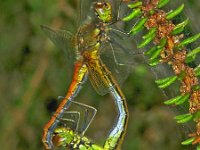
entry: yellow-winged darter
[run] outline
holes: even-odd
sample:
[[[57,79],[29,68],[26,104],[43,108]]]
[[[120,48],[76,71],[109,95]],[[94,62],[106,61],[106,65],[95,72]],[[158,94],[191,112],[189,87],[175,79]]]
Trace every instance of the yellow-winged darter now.
[[[68,100],[72,101],[76,96],[79,92],[83,84],[87,77],[89,77],[91,83],[98,94],[103,95],[110,93],[114,100],[116,105],[118,116],[115,124],[110,132],[106,141],[105,140],[104,149],[116,149],[120,144],[123,140],[127,124],[128,118],[128,113],[126,101],[124,96],[121,90],[119,85],[125,80],[130,70],[131,66],[126,64],[132,64],[133,56],[129,50],[125,46],[131,42],[127,42],[123,39],[124,34],[118,30],[114,28],[115,22],[113,18],[111,4],[107,2],[93,2],[91,9],[90,14],[85,17],[82,22],[75,35],[73,35],[69,32],[64,30],[55,30],[50,28],[46,26],[41,26],[43,30],[53,43],[59,47],[67,51],[68,55],[75,55],[74,70],[72,81],[66,95],[63,99],[56,111],[44,128],[43,138],[43,142],[46,149],[51,149],[53,146],[52,139],[52,135],[54,131],[58,125],[58,118],[62,118],[64,112],[67,106]],[[70,43],[74,44],[69,48]],[[117,13],[117,20],[119,15]]]

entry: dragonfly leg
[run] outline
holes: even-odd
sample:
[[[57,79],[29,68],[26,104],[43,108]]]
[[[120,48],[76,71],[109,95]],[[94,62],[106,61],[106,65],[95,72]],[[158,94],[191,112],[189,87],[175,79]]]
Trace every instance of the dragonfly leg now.
[[[116,57],[112,44],[110,42],[110,45],[113,55],[114,60],[116,64],[120,66],[124,66],[125,64],[118,62],[118,59],[117,61]]]
[[[82,63],[82,61],[75,63],[75,68],[72,82],[67,93],[65,97],[60,104],[57,109],[53,116],[51,118],[49,122],[45,125],[43,135],[42,141],[44,145],[45,149],[52,149],[53,146],[52,141],[52,134],[55,128],[57,127],[58,123],[58,118],[61,118],[63,114],[65,107],[67,107],[67,104],[68,100],[72,100],[76,95],[79,91],[83,83],[83,82],[87,76],[87,69],[86,65]]]
[[[121,7],[123,0],[120,0],[120,1],[117,13],[117,21],[120,20],[120,16],[119,18],[120,14]]]

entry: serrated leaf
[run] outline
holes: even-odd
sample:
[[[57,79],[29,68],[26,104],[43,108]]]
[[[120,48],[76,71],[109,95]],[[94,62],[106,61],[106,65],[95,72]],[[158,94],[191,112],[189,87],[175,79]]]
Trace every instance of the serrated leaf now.
[[[170,11],[167,15],[166,18],[169,20],[176,16],[180,13],[181,13],[184,8],[184,4],[183,4],[180,6],[175,10]]]

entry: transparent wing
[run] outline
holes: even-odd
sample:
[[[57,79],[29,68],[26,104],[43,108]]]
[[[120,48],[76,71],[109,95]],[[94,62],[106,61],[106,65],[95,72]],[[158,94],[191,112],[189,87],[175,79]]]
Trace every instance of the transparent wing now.
[[[69,100],[68,101],[65,108],[63,108],[63,112],[61,116],[57,119],[59,120],[58,127],[66,127],[71,129],[78,133],[78,134],[83,135],[85,135],[84,134],[90,125],[93,120],[95,116],[97,111],[95,108],[85,104]]]
[[[119,15],[121,6],[122,0],[108,0],[108,1],[112,6],[112,12],[113,22],[117,22],[115,21],[119,20]]]
[[[134,49],[134,46],[135,47],[132,41],[133,40],[128,38],[130,37],[125,37],[128,35],[122,35],[124,34],[116,30],[115,32],[114,30],[109,33],[110,41],[106,43],[102,44],[101,53],[100,55],[101,59],[111,73],[120,85],[125,81],[129,74],[137,64],[142,62],[143,64],[144,60],[143,53],[138,51],[133,51],[137,49]]]
[[[78,24],[79,26],[84,23],[84,22],[87,18],[92,12],[92,4],[94,0],[79,0],[79,6],[78,10],[79,16]]]
[[[61,30],[53,29],[47,26],[43,25],[41,25],[41,27],[44,32],[49,39],[59,48],[63,50],[66,54],[67,58],[71,60],[71,61],[75,59],[75,51],[72,44],[73,43],[72,40],[72,34],[69,32],[65,30]]]
[[[98,57],[97,60],[92,60],[95,62],[88,62],[87,67],[88,65],[89,74],[89,78],[91,82],[92,85],[97,92],[98,94],[103,95],[107,94],[110,90],[109,88],[110,86],[106,79],[105,78],[111,79],[110,76],[113,76],[116,81],[121,85],[125,80],[128,76],[134,66],[143,61],[144,63],[144,60],[143,53],[135,52],[131,49],[133,46],[131,41],[123,37],[126,35],[122,36],[120,32],[116,30],[116,34],[115,32],[111,30],[112,32],[109,33],[110,40],[106,42],[102,42],[101,44],[100,53],[100,60]]]
[[[78,129],[79,122],[80,118],[80,112],[76,111],[65,111],[67,112],[63,112],[63,116],[59,119],[58,127],[64,127],[69,128],[75,131],[79,130]]]

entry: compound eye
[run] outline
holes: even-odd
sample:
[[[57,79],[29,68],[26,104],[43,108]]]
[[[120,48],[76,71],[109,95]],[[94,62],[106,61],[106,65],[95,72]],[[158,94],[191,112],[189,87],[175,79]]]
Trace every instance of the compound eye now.
[[[108,3],[104,2],[103,5],[105,7],[108,9],[109,7]]]

